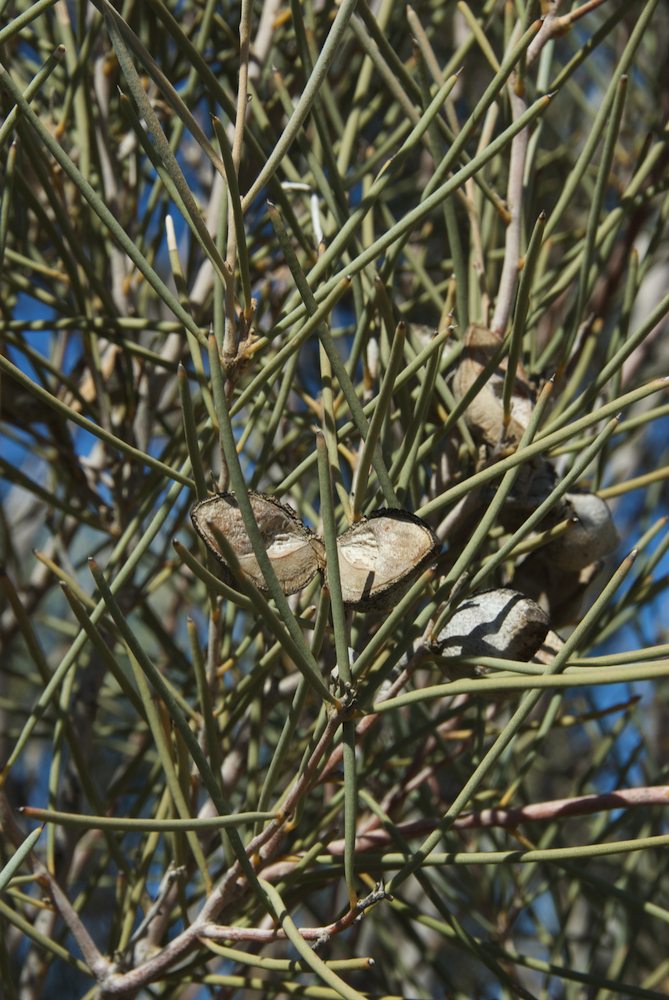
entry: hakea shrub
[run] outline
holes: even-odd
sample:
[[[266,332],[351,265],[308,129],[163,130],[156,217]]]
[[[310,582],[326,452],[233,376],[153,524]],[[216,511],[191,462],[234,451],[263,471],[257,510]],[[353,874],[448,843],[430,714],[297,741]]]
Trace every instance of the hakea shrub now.
[[[667,434],[667,9],[659,0],[468,2],[231,3],[227,0],[51,3],[0,3],[0,472],[0,992],[9,997],[410,997],[666,995],[667,781]]]

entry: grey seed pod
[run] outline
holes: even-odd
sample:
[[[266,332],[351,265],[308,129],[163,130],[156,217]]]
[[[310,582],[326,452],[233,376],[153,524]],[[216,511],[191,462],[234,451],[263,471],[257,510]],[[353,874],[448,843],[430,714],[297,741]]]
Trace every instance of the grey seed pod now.
[[[537,603],[518,592],[507,588],[501,588],[474,595],[462,603],[440,633],[432,648],[445,658],[487,656],[527,661],[532,658],[545,640],[549,627],[549,618]],[[442,664],[450,678],[485,676],[488,668]]]
[[[249,491],[249,500],[269,558],[284,593],[290,595],[304,588],[324,564],[324,551],[322,543],[304,524],[292,509],[272,497]],[[234,585],[234,581],[212,530],[213,526],[224,536],[236,554],[243,572],[262,592],[267,590],[265,579],[258,564],[234,493],[221,493],[197,504],[190,513],[194,527],[209,549],[226,567],[228,578]]]
[[[438,538],[427,524],[414,514],[403,510],[383,509],[374,512],[351,527],[338,538],[337,545],[343,604],[358,610],[380,610],[393,605],[428,564],[435,559],[440,545]]]
[[[507,361],[503,358],[486,383],[470,403],[465,412],[465,418],[468,425],[481,441],[490,447],[495,447],[502,443],[517,444],[530,419],[533,406],[532,392],[522,366],[518,365],[511,402],[510,423],[504,428],[504,412],[502,398]],[[472,325],[467,330],[464,341],[464,350],[454,378],[453,387],[455,398],[460,401],[489,362],[500,345],[501,339],[492,331],[482,326]]]
[[[576,572],[599,560],[615,548],[619,539],[610,511],[605,501],[591,493],[571,493],[565,495],[566,509],[561,516],[571,516],[577,519],[560,538],[551,543],[543,550],[546,558],[560,569]]]

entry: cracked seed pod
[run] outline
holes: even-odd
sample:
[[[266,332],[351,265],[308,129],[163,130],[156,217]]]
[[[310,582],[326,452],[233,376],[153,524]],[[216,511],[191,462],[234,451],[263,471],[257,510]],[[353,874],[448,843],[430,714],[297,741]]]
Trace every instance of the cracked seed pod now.
[[[432,648],[444,658],[487,656],[529,661],[541,647],[548,633],[550,619],[536,602],[516,591],[506,588],[500,588],[474,595],[463,602],[442,630]],[[489,672],[487,667],[441,663],[450,679],[484,676]]]
[[[577,572],[596,562],[615,549],[619,539],[610,511],[605,501],[591,493],[570,493],[565,495],[566,511],[562,511],[562,518],[571,516],[577,519],[560,538],[546,546],[544,550],[545,558],[561,569],[572,572]]]
[[[435,559],[440,545],[438,538],[427,524],[415,515],[403,510],[382,509],[374,512],[351,527],[338,538],[337,544],[343,603],[358,610],[380,610],[391,607],[429,563]]]
[[[494,448],[502,443],[517,444],[528,423],[533,408],[533,395],[522,365],[517,367],[511,403],[510,422],[505,429],[502,396],[507,362],[505,357],[500,362],[484,386],[469,404],[464,414],[467,424],[478,437],[487,445]],[[466,332],[463,353],[454,378],[453,389],[456,400],[460,400],[467,392],[489,362],[502,341],[493,331],[481,326],[471,325]]]
[[[284,593],[290,595],[304,588],[324,564],[324,552],[322,543],[304,524],[292,509],[273,498],[259,493],[249,492],[249,500],[269,558]],[[235,497],[233,493],[221,493],[197,504],[190,512],[194,527],[209,549],[226,567],[226,574],[234,586],[234,578],[228,567],[212,529],[212,525],[224,536],[236,554],[244,575],[262,591],[267,591],[265,579],[258,564]]]

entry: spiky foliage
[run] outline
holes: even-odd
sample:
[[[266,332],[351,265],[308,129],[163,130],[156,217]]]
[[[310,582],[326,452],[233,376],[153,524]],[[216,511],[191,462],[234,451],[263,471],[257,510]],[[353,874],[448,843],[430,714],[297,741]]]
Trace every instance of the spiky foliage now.
[[[667,993],[666,681],[669,665],[664,637],[667,466],[662,333],[666,317],[667,13],[659,2],[450,4],[221,2],[4,2],[0,35],[3,185],[0,205],[2,557],[0,976],[7,997],[152,995],[287,996],[656,996]],[[437,561],[406,575],[380,611],[349,600],[341,535],[379,507],[422,517],[443,542]],[[312,580],[293,596],[249,501],[249,490],[278,498],[322,538]],[[214,531],[225,574],[191,530],[192,504],[219,490],[235,493],[243,548],[260,568],[261,592],[239,571],[239,546]],[[622,542],[614,556],[608,512],[593,494],[609,502]],[[391,533],[393,556],[412,562],[400,534]],[[391,558],[388,550],[371,560],[371,577]]]

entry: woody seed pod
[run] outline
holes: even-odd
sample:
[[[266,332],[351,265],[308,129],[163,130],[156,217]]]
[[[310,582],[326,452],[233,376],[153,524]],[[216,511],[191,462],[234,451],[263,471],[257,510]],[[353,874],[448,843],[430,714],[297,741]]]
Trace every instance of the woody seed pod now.
[[[561,538],[547,545],[544,551],[545,557],[560,569],[576,572],[597,561],[614,549],[618,542],[618,536],[608,507],[605,501],[592,493],[571,493],[565,495],[566,507],[566,516],[574,516],[576,520]]]
[[[291,508],[266,495],[250,492],[249,500],[269,558],[284,593],[288,595],[303,589],[313,578],[323,564],[324,552],[322,543],[303,523]],[[191,516],[195,529],[213,554],[226,566],[227,576],[232,577],[216,539],[213,528],[225,537],[236,555],[244,575],[263,591],[267,590],[266,582],[258,564],[235,497],[233,493],[222,493],[198,503],[192,510]]]
[[[504,428],[503,389],[507,360],[502,359],[486,383],[470,403],[465,412],[466,422],[475,434],[489,447],[495,447],[505,441],[511,444],[517,444],[530,419],[532,408],[532,393],[523,368],[518,365],[511,402],[510,423]],[[502,340],[492,331],[477,325],[471,325],[465,334],[463,354],[455,375],[453,387],[455,397],[458,401],[464,396],[490,361]]]
[[[380,610],[393,605],[422,571],[436,556],[440,543],[431,528],[417,516],[406,511],[389,509],[376,511],[358,522],[338,538],[337,545],[343,604],[358,610]]]
[[[548,617],[540,606],[519,592],[505,588],[500,588],[475,595],[463,602],[442,630],[433,646],[434,650],[444,657],[465,657],[488,656],[528,661],[532,658],[545,640],[549,627]],[[443,664],[449,678],[485,676],[488,668]]]

